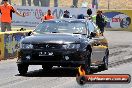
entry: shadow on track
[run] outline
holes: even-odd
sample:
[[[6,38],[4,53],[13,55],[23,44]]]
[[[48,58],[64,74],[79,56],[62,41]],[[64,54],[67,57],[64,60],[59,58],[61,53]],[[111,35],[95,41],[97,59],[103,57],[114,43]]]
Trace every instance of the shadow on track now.
[[[78,70],[74,68],[52,68],[52,70],[48,71],[46,71],[42,69],[31,71],[30,71],[24,76],[27,77],[76,77],[76,76],[78,72]],[[91,74],[98,73],[96,72],[101,72],[101,70],[93,69],[91,70]],[[22,76],[18,74],[17,74],[16,76]]]

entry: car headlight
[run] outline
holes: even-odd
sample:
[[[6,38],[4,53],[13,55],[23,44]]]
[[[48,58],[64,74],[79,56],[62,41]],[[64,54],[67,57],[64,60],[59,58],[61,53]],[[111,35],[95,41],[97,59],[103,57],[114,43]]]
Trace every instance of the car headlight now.
[[[80,48],[80,44],[67,44],[62,46],[64,47],[62,48],[67,49],[79,49]]]
[[[20,48],[23,49],[33,49],[33,45],[31,44],[20,44]]]

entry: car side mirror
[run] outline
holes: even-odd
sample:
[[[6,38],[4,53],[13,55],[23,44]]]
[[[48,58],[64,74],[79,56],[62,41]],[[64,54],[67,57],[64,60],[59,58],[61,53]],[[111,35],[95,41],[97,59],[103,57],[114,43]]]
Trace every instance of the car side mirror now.
[[[91,32],[90,35],[90,37],[95,37],[97,34],[95,32]]]
[[[31,36],[33,32],[32,31],[28,32],[27,36],[28,35],[29,36]]]

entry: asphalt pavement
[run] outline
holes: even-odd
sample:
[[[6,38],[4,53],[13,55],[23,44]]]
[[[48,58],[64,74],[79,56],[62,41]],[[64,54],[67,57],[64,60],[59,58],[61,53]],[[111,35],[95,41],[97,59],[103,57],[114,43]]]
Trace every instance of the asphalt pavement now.
[[[63,68],[53,68],[50,72],[46,72],[42,70],[41,66],[29,66],[29,70],[26,76],[20,76],[17,70],[16,59],[14,59],[12,60],[0,61],[0,88],[132,88],[132,84],[131,82],[128,84],[86,84],[82,86],[78,85],[76,81],[76,71],[75,69]],[[107,31],[105,32],[105,36],[108,40],[109,44],[110,55],[109,60],[109,69],[104,71],[99,71],[95,69],[93,69],[93,74],[128,74],[132,75],[132,38],[132,32],[120,31]]]

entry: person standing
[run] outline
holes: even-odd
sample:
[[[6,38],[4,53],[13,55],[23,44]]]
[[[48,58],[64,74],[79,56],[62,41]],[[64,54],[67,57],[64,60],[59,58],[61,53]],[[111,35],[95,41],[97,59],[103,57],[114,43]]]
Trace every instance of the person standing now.
[[[92,8],[95,8],[95,5],[97,10],[98,8],[98,0],[92,0]]]
[[[92,11],[89,7],[87,10],[88,19],[91,20],[92,20],[92,16],[91,16],[93,12]]]
[[[3,4],[1,5],[0,6],[1,20],[1,31],[4,32],[5,32],[7,28],[7,31],[11,31],[11,25],[12,17],[12,13],[15,13],[20,16],[25,17],[24,13],[23,15],[22,15],[14,9],[14,7],[8,3],[8,0],[3,0]]]
[[[45,3],[44,7],[50,7],[50,0],[43,0]]]
[[[54,0],[54,7],[58,7],[58,0]]]
[[[31,0],[26,0],[28,1],[28,5],[31,6]]]
[[[35,6],[39,6],[39,0],[33,0],[34,7]]]
[[[50,0],[40,0],[41,6],[44,7],[49,7],[50,5]]]
[[[79,7],[78,6],[78,0],[73,0],[73,2],[71,3],[73,3],[72,7],[75,8]]]
[[[22,6],[26,6],[26,0],[22,0]]]
[[[22,6],[26,6],[26,0],[22,0]],[[31,6],[31,0],[27,0],[28,6]]]
[[[107,22],[105,20],[105,16],[103,15],[101,10],[98,10],[97,13],[96,20],[96,24],[100,30],[100,34],[102,34],[103,36],[104,31],[104,27],[105,27]]]
[[[69,14],[71,13],[67,10],[65,10],[63,16],[63,18],[70,18]]]
[[[42,17],[43,20],[47,20],[54,19],[54,17],[51,13],[51,12],[50,8],[47,12],[47,14]]]

